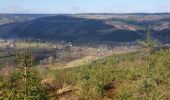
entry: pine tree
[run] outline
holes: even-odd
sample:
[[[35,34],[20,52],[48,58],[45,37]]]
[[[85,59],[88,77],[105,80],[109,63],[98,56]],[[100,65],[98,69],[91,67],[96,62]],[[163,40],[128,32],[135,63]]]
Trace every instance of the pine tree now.
[[[146,39],[145,41],[139,41],[139,44],[145,48],[146,48],[147,52],[147,55],[149,55],[153,48],[154,48],[159,44],[158,40],[152,38],[152,33],[150,31],[150,26],[149,26],[147,34]]]
[[[44,93],[41,83],[41,78],[39,72],[34,68],[33,63],[31,52],[30,48],[25,48],[27,49],[21,50],[17,49],[16,51],[17,65],[18,69],[19,67],[19,71],[21,78],[20,76],[21,81],[20,79],[20,84],[22,84],[21,86],[20,87],[22,94],[24,94],[23,98],[24,100],[31,99],[40,99],[44,94]],[[23,84],[21,83],[25,83]]]

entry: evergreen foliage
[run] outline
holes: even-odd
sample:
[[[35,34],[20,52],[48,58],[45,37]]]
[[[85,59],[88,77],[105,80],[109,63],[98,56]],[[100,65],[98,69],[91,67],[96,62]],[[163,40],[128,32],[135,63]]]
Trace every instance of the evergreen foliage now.
[[[3,93],[0,96],[0,97],[4,99],[7,98],[11,100],[41,100],[45,98],[45,92],[43,87],[41,83],[42,78],[41,77],[39,73],[33,65],[33,63],[30,49],[28,48],[26,49],[20,50],[18,49],[16,50],[17,70],[18,68],[17,72],[16,72],[12,74],[11,75],[7,81],[1,80],[2,84],[1,82],[0,86]]]
[[[139,41],[139,44],[145,48],[147,49],[147,56],[151,50],[152,52],[152,49],[156,47],[159,43],[158,40],[152,38],[152,33],[150,32],[150,28],[149,26],[148,31],[146,36],[146,40],[144,41]]]

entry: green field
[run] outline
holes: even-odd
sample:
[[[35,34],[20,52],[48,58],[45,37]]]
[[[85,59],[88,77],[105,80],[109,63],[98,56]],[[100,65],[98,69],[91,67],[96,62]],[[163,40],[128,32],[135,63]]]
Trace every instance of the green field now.
[[[24,48],[29,48],[27,47],[36,48],[46,48],[50,46],[46,43],[42,43],[30,42],[31,43],[25,42],[17,42],[15,43],[17,47]]]
[[[60,87],[64,88],[62,89],[66,88],[71,85],[72,87],[72,98],[78,97],[83,99],[86,100],[98,100],[102,98],[108,100],[106,99],[127,100],[169,100],[170,98],[170,61],[170,50],[166,50],[168,51],[160,51],[150,55],[149,57],[143,56],[141,59],[139,53],[133,53],[127,54],[115,55],[98,60],[88,65],[80,66],[81,67],[63,69],[57,70],[51,70],[49,76],[54,76],[53,81],[54,79],[57,83],[55,84],[67,84]],[[107,88],[106,87],[109,83],[113,85],[113,87]],[[61,95],[61,98],[66,96],[67,94],[63,95]]]

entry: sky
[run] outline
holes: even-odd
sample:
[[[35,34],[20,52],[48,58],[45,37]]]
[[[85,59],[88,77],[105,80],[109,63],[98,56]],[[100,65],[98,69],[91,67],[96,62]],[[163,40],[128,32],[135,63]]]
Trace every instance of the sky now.
[[[0,0],[0,13],[25,13],[23,14],[30,13],[35,13],[48,14],[46,13],[53,14],[64,14],[87,13],[155,13],[170,12],[170,0]]]

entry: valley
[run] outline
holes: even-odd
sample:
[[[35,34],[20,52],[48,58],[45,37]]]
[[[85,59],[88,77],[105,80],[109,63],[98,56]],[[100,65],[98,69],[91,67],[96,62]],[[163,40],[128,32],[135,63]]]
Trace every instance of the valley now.
[[[87,13],[85,14],[0,14],[0,99],[7,98],[6,100],[10,98],[18,99],[39,100],[169,100],[170,68],[170,57],[170,13],[115,13]]]
[[[103,44],[97,45],[93,44],[81,45],[73,44],[70,42],[58,41],[58,42],[38,41],[34,41],[28,40],[30,41],[14,40],[5,40],[1,39],[0,46],[0,57],[1,67],[7,63],[14,66],[12,67],[15,67],[16,60],[15,59],[17,49],[19,49],[23,50],[27,48],[31,48],[30,49],[34,58],[34,64],[37,65],[52,66],[58,68],[70,66],[77,66],[90,63],[91,62],[100,58],[102,58],[113,54],[118,54],[137,51],[140,49],[140,46],[131,44],[119,44],[119,46],[115,45],[109,45]]]

